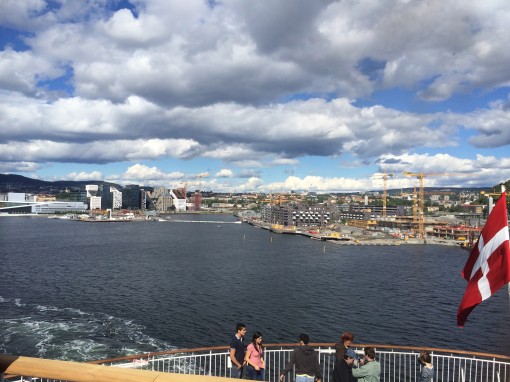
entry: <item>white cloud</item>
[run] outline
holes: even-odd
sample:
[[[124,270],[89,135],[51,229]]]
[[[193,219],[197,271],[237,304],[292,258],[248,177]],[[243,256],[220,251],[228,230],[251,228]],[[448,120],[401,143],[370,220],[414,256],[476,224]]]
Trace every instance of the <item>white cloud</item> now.
[[[0,25],[22,33],[0,50],[0,160],[3,168],[36,171],[35,166],[62,162],[81,163],[140,162],[167,158],[188,159],[204,158],[219,162],[233,172],[218,175],[224,177],[245,171],[243,176],[262,175],[255,170],[281,166],[298,167],[304,158],[335,157],[352,167],[369,165],[380,159],[401,159],[399,172],[406,159],[417,170],[440,172],[450,160],[454,170],[475,169],[493,179],[495,175],[489,167],[480,168],[491,156],[473,160],[476,150],[510,145],[508,100],[476,105],[474,112],[407,112],[421,109],[424,100],[431,102],[445,101],[458,94],[487,103],[494,89],[500,93],[510,85],[510,52],[507,48],[510,6],[504,1],[479,2],[468,7],[460,0],[441,2],[428,0],[365,2],[305,2],[297,8],[292,0],[273,2],[243,2],[227,0],[210,5],[207,1],[143,0],[121,4],[130,8],[113,10],[106,0],[82,2],[6,1],[1,4]],[[472,151],[471,159],[460,159],[446,153],[464,140],[467,131]],[[326,188],[363,186],[351,181],[341,185],[338,179],[321,178]],[[145,176],[164,179],[168,174],[147,167]],[[299,186],[304,179],[290,177],[285,182]],[[144,178],[142,168],[124,175]],[[398,95],[386,100],[381,95],[388,89]],[[438,102],[437,110],[444,110],[449,104]],[[418,154],[429,150],[446,154]]]
[[[123,175],[122,178],[133,179],[140,181],[145,180],[154,180],[158,181],[167,180],[180,179],[184,177],[184,174],[181,172],[177,172],[167,173],[161,170],[156,167],[149,167],[145,165],[140,164],[136,164],[129,167]]]
[[[41,168],[41,165],[37,163],[33,162],[27,162],[21,161],[23,162],[0,162],[0,172],[3,173],[29,172],[35,171]]]
[[[103,176],[101,172],[97,171],[94,171],[90,172],[73,172],[63,177],[63,180],[79,181],[98,180],[102,180]]]
[[[0,144],[0,160],[7,161],[18,161],[24,159],[28,161],[51,162],[61,162],[65,161],[79,163],[104,163],[126,161],[134,161],[144,159],[160,159],[166,157],[185,158],[198,146],[195,142],[187,140],[164,140],[152,139],[147,141],[141,140],[131,140],[95,141],[87,143],[63,143],[44,140],[37,140],[26,143],[19,141],[8,144]]]
[[[221,178],[228,178],[233,176],[233,171],[229,169],[222,169],[214,176]]]
[[[247,182],[243,185],[243,191],[257,191],[263,184],[264,183],[262,179],[258,177],[250,177]]]

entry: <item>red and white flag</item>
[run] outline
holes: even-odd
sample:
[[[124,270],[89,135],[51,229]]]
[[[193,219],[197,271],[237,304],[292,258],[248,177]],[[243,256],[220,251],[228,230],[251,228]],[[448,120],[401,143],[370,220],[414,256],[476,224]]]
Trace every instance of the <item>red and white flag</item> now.
[[[466,320],[471,311],[480,303],[488,298],[506,284],[510,282],[510,257],[509,234],[505,191],[501,196],[493,208],[476,244],[473,248],[463,270],[462,275],[468,282],[467,287],[457,313],[457,325],[463,327]]]

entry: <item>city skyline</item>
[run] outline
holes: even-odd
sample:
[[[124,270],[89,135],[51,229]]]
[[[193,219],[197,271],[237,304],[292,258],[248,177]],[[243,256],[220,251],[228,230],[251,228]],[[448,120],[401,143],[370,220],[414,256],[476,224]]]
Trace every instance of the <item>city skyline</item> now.
[[[101,180],[121,184],[139,184],[172,188],[188,184],[188,188],[226,192],[279,192],[307,190],[320,192],[382,190],[383,172],[389,173],[387,188],[407,188],[417,184],[417,177],[402,175],[405,171],[428,174],[425,187],[487,187],[510,180],[510,62],[506,27],[510,21],[510,3],[494,0],[466,7],[464,2],[410,1],[332,1],[276,2],[131,0],[70,2],[36,0],[24,2],[4,1],[0,6],[0,172],[45,180]]]

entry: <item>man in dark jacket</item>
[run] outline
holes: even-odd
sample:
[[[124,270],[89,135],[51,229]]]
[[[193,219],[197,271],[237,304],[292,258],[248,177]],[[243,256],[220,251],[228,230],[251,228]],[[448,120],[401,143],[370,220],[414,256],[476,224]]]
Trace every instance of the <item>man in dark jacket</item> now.
[[[296,382],[313,382],[315,378],[316,382],[321,382],[321,373],[318,354],[312,347],[308,345],[309,341],[308,335],[304,334],[300,334],[299,341],[300,346],[293,350],[290,360],[280,375],[280,381],[283,381],[286,374],[295,366]]]

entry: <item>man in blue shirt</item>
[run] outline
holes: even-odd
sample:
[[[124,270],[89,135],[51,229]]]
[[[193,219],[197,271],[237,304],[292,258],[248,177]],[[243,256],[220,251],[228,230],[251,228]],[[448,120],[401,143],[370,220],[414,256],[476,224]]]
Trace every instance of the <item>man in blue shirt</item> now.
[[[246,333],[246,326],[242,323],[238,323],[236,326],[236,333],[230,342],[230,359],[232,363],[231,372],[231,378],[237,378],[242,379],[243,375],[244,360],[246,351],[246,347],[243,341],[244,337]]]

